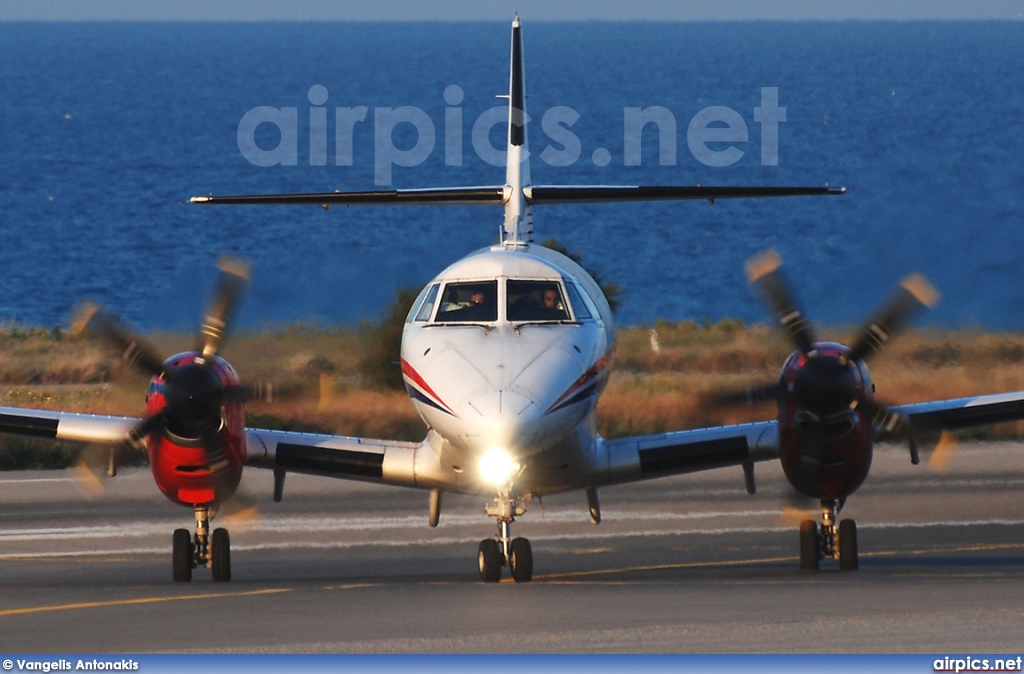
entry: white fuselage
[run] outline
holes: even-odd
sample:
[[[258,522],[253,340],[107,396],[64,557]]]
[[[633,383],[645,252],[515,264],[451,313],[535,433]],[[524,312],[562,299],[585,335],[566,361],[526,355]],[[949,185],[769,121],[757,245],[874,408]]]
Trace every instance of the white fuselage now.
[[[402,366],[406,386],[419,413],[430,429],[438,464],[423,471],[440,473],[466,491],[493,492],[496,487],[532,494],[566,489],[594,470],[596,438],[594,414],[599,394],[603,390],[614,345],[614,325],[609,305],[594,280],[571,259],[539,245],[501,245],[479,251],[448,267],[424,289],[408,317],[402,341]],[[488,479],[486,474],[497,457],[499,474]],[[501,476],[502,462],[507,462],[508,476]]]

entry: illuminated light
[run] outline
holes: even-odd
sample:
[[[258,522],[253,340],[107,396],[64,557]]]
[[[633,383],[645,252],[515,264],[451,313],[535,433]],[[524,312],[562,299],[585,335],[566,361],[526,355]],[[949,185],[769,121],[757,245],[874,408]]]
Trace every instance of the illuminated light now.
[[[489,450],[480,457],[479,469],[482,479],[491,484],[498,485],[508,484],[519,470],[520,466],[509,453],[502,449],[496,448]]]

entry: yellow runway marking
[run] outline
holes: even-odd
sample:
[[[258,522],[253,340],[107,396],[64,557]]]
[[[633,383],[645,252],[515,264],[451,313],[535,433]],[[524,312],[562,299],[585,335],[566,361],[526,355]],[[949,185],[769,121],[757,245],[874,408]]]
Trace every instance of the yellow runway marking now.
[[[324,586],[322,589],[326,591],[329,590],[345,590],[369,588],[381,586],[383,583],[349,583],[345,584]]]
[[[40,564],[48,563],[55,564],[63,564],[68,562],[81,563],[124,563],[132,561],[139,558],[128,557],[108,556],[102,557],[86,556],[49,557],[32,555],[28,554],[24,555],[12,555],[3,557],[0,561],[0,564],[7,563],[22,563],[27,561]]]
[[[784,556],[743,559],[649,565],[536,575],[533,579],[554,584],[572,584],[574,579],[592,578],[622,573],[749,566],[761,564],[795,563],[796,557]],[[50,612],[121,606],[142,605],[167,602],[271,595],[292,592],[290,588],[278,588],[251,591],[215,593],[88,602],[0,610],[0,617]],[[899,555],[922,555],[944,553],[1015,550],[1024,549],[1024,543],[1000,543],[996,544],[974,544],[954,546],[940,546],[906,551],[884,550],[861,553],[860,558],[891,557]],[[357,582],[323,586],[321,590],[351,590],[387,586],[387,582]],[[606,581],[612,584],[628,584],[633,581]],[[433,582],[428,584],[448,585],[452,582]],[[504,578],[501,582],[508,583],[515,582],[510,578]]]
[[[178,601],[256,596],[290,592],[292,590],[285,588],[280,588],[231,593],[216,593],[161,597],[145,597],[141,598],[77,603],[68,604],[20,608],[16,609],[0,610],[0,616],[22,615],[46,612],[61,611],[119,606],[138,605]]]
[[[701,562],[684,562],[668,564],[650,565],[539,575],[534,576],[535,580],[558,581],[564,579],[582,578],[633,572],[694,569],[705,568],[746,566],[763,564],[796,562],[797,557],[772,557],[737,560],[725,560]],[[906,551],[906,550],[875,551],[860,553],[859,558],[884,557],[891,557],[899,555],[921,555],[941,553],[990,551],[1024,549],[1024,543],[1002,543],[998,544],[975,544],[955,546],[939,546],[931,548]]]
[[[592,576],[641,571],[675,570],[686,569],[731,566],[740,566],[767,563],[772,563],[792,561],[791,557],[776,557],[774,558],[765,558],[741,560],[697,562],[649,565],[611,569],[606,569],[534,576],[535,579],[551,580],[565,578]]]
[[[858,556],[863,557],[873,557],[894,556],[900,554],[910,554],[914,555],[931,554],[941,552],[969,552],[988,551],[1020,549],[1024,548],[1024,543],[1001,543],[997,544],[974,544],[954,546],[942,546],[917,550],[905,551],[878,551],[862,553]]]

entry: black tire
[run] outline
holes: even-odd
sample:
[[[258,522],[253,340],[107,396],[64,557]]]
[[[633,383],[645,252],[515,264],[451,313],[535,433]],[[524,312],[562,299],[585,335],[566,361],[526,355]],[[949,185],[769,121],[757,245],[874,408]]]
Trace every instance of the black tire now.
[[[847,519],[840,522],[838,532],[839,542],[839,568],[843,571],[857,570],[859,568],[857,540],[857,530],[855,521]]]
[[[503,563],[501,548],[495,539],[485,539],[480,542],[478,553],[478,564],[481,581],[488,583],[496,583],[500,581]]]
[[[819,570],[820,555],[820,547],[818,530],[816,522],[812,520],[804,520],[800,526],[800,569],[803,571],[815,571]]]
[[[532,579],[533,569],[533,561],[532,548],[530,542],[524,538],[516,538],[511,541],[509,564],[512,578],[516,583],[528,582]]]
[[[228,531],[223,528],[216,528],[213,533],[211,542],[212,546],[211,550],[212,574],[214,582],[225,582],[230,581],[231,577],[230,560],[230,541]]]
[[[173,569],[173,578],[174,582],[191,582],[193,562],[193,546],[190,532],[185,529],[176,529],[173,534],[173,549],[172,553]]]

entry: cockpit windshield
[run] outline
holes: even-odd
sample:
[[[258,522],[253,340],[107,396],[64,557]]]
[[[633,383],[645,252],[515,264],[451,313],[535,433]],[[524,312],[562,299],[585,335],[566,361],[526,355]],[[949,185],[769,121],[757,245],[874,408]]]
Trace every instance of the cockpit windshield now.
[[[497,320],[497,280],[462,283],[449,283],[445,286],[440,305],[435,321],[440,322],[492,322]]]
[[[506,315],[508,321],[563,321],[570,320],[570,315],[559,284],[554,281],[520,280],[508,280],[506,287],[507,302]]]

